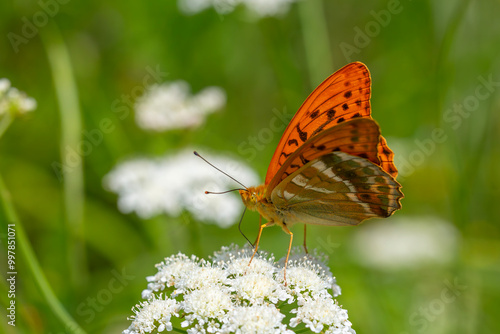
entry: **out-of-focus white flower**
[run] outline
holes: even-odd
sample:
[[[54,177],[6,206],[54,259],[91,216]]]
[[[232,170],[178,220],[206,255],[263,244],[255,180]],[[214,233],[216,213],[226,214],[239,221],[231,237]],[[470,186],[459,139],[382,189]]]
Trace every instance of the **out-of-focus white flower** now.
[[[36,109],[37,104],[35,99],[30,97],[25,93],[20,91],[16,88],[11,86],[11,84],[9,80],[5,78],[0,78],[0,116],[8,113],[14,116],[23,115]]]
[[[364,265],[381,269],[398,269],[413,268],[425,264],[431,263],[445,264],[452,260],[455,253],[458,233],[453,225],[436,217],[416,217],[395,219],[368,224],[358,231],[355,237],[354,250],[360,260]]]
[[[8,91],[7,90],[11,87],[10,79],[9,81],[7,78],[0,78],[0,95],[6,94],[4,93]]]
[[[236,222],[243,209],[243,205],[238,194],[214,195],[206,195],[205,190],[220,191],[234,188],[234,181],[214,169],[195,156],[192,150],[184,150],[175,155],[157,159],[138,159],[127,161],[115,167],[104,179],[105,187],[118,194],[118,208],[125,213],[136,212],[138,216],[146,219],[164,213],[173,216],[179,216],[183,210],[189,211],[197,220],[216,223],[222,227],[228,227]],[[206,153],[205,157],[214,164],[234,177],[244,184],[253,185],[258,183],[258,176],[251,168],[240,162],[223,156],[213,156]]]
[[[298,0],[178,0],[179,7],[182,12],[188,15],[192,15],[200,12],[212,6],[218,13],[223,15],[232,12],[238,5],[243,4],[259,17],[278,16],[286,13],[289,9],[290,4]]]
[[[224,107],[226,102],[226,96],[224,90],[218,87],[207,87],[194,96],[190,94],[189,84],[183,81],[174,81],[176,82],[166,83],[149,87],[142,97],[138,99],[135,106],[136,112],[136,121],[139,126],[144,129],[156,131],[165,131],[175,129],[192,128],[197,127],[203,123],[207,115],[216,111]]]
[[[149,301],[143,302],[133,310],[136,314],[131,325],[123,334],[147,333],[160,328],[155,326],[162,324],[164,329],[173,328],[177,324],[191,334],[198,333],[218,333],[222,334],[237,333],[245,334],[276,333],[293,334],[292,328],[302,329],[307,328],[314,332],[337,333],[355,333],[352,329],[345,310],[340,307],[329,292],[335,280],[326,265],[324,255],[319,258],[295,251],[295,260],[288,262],[287,279],[288,286],[284,285],[282,260],[275,262],[273,256],[260,251],[249,265],[253,250],[247,246],[241,249],[232,245],[214,253],[210,261],[187,256],[180,253],[165,259],[165,261],[156,265],[158,273],[147,278],[148,285],[142,294]],[[165,303],[165,311],[149,308],[159,300],[164,301],[171,300],[169,304]],[[162,321],[152,322],[154,316]],[[288,324],[286,318],[291,318]]]
[[[277,16],[285,14],[289,9],[290,4],[298,0],[243,0],[243,3],[251,10],[261,17],[272,16]]]

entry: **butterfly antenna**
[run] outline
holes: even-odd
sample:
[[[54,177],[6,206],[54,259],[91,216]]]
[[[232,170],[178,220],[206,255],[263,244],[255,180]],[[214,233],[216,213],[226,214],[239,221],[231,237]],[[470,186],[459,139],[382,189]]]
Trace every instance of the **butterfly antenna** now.
[[[234,191],[240,191],[240,190],[244,191],[248,191],[247,189],[239,188],[235,188],[237,189],[226,190],[228,191],[219,192],[205,191],[205,194],[223,194],[228,193]]]
[[[228,174],[212,164],[212,163],[209,162],[204,158],[196,151],[194,151],[194,154],[203,160],[208,164],[223,174],[227,176],[231,179],[239,184],[244,188],[246,188],[243,190],[247,190],[247,187],[237,180]],[[240,189],[234,189],[230,191],[238,190]]]
[[[244,215],[246,211],[246,206],[245,208],[242,215],[239,223],[238,226],[239,231],[247,241],[252,247],[253,249],[253,245],[252,243],[246,236],[241,229],[241,224],[243,220]]]

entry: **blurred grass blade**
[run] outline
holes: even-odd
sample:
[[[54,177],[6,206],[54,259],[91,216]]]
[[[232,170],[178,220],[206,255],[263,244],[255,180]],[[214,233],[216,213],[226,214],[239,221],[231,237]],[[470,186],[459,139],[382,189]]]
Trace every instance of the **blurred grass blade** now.
[[[456,6],[448,25],[440,45],[436,65],[436,80],[433,80],[438,87],[434,90],[438,93],[437,100],[437,110],[446,111],[446,97],[455,85],[453,72],[458,70],[453,68],[454,61],[450,57],[453,45],[457,42],[460,27],[464,22],[465,16],[470,4],[470,0],[461,0]],[[471,161],[475,166],[477,161],[463,159],[462,155],[464,148],[459,141],[455,140],[451,143],[450,152],[456,151],[451,155],[454,159],[454,167],[462,180],[466,180],[466,182],[459,182],[454,186],[457,188],[451,190],[450,200],[452,205],[456,209],[452,211],[453,217],[453,221],[459,226],[465,226],[471,216],[468,205],[470,190],[469,182],[474,178],[469,174],[468,165]],[[466,131],[461,131],[459,136],[469,141],[470,132]],[[445,116],[443,113],[442,117],[443,121]]]
[[[450,52],[454,42],[456,42],[459,31],[460,26],[464,21],[465,14],[466,14],[470,4],[470,0],[461,0],[456,6],[455,10],[448,25],[440,45],[437,59],[436,63],[436,67],[438,71],[446,70],[445,62],[449,59]],[[448,76],[438,76],[438,80],[440,78],[444,80]]]
[[[321,0],[310,0],[306,1],[299,1],[297,4],[299,8],[299,17],[301,22],[301,26],[308,69],[312,87],[316,87],[320,83],[333,71],[333,66],[332,62],[333,58],[330,48],[330,43],[328,35],[328,28],[325,19],[325,12]]]
[[[18,218],[11,200],[10,195],[0,175],[0,198],[2,207],[7,221],[1,225],[14,224],[16,232],[16,245],[20,255],[24,257],[28,268],[34,281],[40,290],[48,305],[57,318],[64,324],[65,329],[72,333],[84,334],[85,332],[70,315],[56,297],[45,276],[38,262],[30,245],[21,223]],[[2,231],[7,231],[7,226],[2,226]],[[27,276],[22,278],[26,280]]]
[[[78,155],[79,161],[71,163],[70,155],[74,156],[81,143],[82,128],[78,92],[68,51],[60,33],[55,25],[49,25],[42,35],[48,58],[59,106],[61,125],[61,134],[60,151],[64,192],[65,219],[68,236],[66,245],[68,257],[67,259],[70,270],[71,280],[75,286],[81,286],[86,276],[81,268],[85,268],[85,256],[83,242],[84,229],[83,222],[84,205],[83,156]]]
[[[9,113],[8,112],[4,114],[0,121],[0,138],[2,137],[5,132],[11,124],[13,120],[13,116]]]

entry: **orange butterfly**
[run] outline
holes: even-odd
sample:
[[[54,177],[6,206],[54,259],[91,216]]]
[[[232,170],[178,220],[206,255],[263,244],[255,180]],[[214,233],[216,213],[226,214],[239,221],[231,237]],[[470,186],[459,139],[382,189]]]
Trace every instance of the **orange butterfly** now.
[[[371,118],[370,98],[371,90],[371,80],[368,68],[363,63],[355,62],[345,66],[330,76],[315,89],[301,106],[286,129],[271,160],[264,185],[239,190],[242,199],[247,208],[258,211],[261,219],[260,227],[255,245],[254,256],[257,250],[263,228],[277,224],[290,236],[289,245],[285,263],[285,275],[293,237],[289,227],[296,223],[330,225],[334,226],[357,225],[366,219],[374,217],[388,217],[401,207],[400,201],[403,197],[401,186],[396,180],[397,170],[393,162],[393,153],[380,133],[379,125]],[[267,223],[262,224],[262,216],[266,219]]]

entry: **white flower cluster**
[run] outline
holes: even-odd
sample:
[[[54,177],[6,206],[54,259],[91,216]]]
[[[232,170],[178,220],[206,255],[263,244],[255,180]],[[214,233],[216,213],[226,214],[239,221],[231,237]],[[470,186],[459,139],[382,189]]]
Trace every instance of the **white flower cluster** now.
[[[5,114],[18,115],[22,115],[27,113],[36,109],[37,104],[35,99],[27,96],[26,93],[20,91],[16,88],[11,86],[11,84],[9,80],[5,78],[0,78],[0,116]]]
[[[147,289],[143,291],[142,297],[147,300],[133,308],[135,315],[130,318],[133,322],[122,334],[152,333],[179,327],[191,334],[217,333],[262,334],[294,333],[293,329],[303,332],[307,328],[314,333],[345,334],[355,333],[347,316],[347,311],[341,308],[333,298],[330,291],[340,291],[335,279],[327,267],[318,256],[296,252],[288,264],[286,286],[284,280],[283,261],[276,263],[273,256],[260,251],[249,265],[253,250],[249,247],[240,248],[233,245],[220,249],[209,261],[180,254],[172,256],[156,266],[158,273],[147,278],[149,283]]]
[[[145,158],[131,160],[121,163],[105,176],[104,183],[105,187],[118,194],[118,206],[121,212],[126,213],[136,212],[141,218],[147,219],[160,214],[165,213],[171,216],[179,216],[184,209],[191,213],[195,219],[208,222],[215,222],[222,227],[229,227],[237,221],[243,210],[243,205],[238,194],[212,195],[205,194],[205,190],[214,191],[220,191],[234,188],[234,182],[226,176],[215,170],[193,154],[193,150],[184,150],[179,153],[154,160]],[[251,168],[241,162],[222,156],[214,156],[207,154],[205,157],[214,164],[245,184],[252,185],[258,183],[258,176]]]
[[[226,95],[223,89],[218,87],[207,87],[195,95],[190,95],[190,88],[188,83],[183,81],[174,81],[176,82],[166,83],[149,87],[142,97],[138,99],[135,106],[136,114],[136,122],[142,129],[157,131],[165,131],[175,129],[192,128],[200,126],[204,122],[206,115],[214,112],[224,107],[226,102]]]
[[[392,270],[409,269],[428,264],[446,264],[453,260],[456,251],[459,234],[456,228],[450,223],[436,217],[428,216],[427,217],[397,218],[387,221],[380,221],[369,224],[357,231],[353,245],[355,254],[360,262],[368,267],[386,270]]]
[[[223,15],[232,12],[238,5],[242,4],[244,5],[259,17],[278,16],[284,14],[288,11],[290,4],[298,0],[179,0],[179,7],[183,13],[190,15],[198,13],[212,6],[218,13]]]

